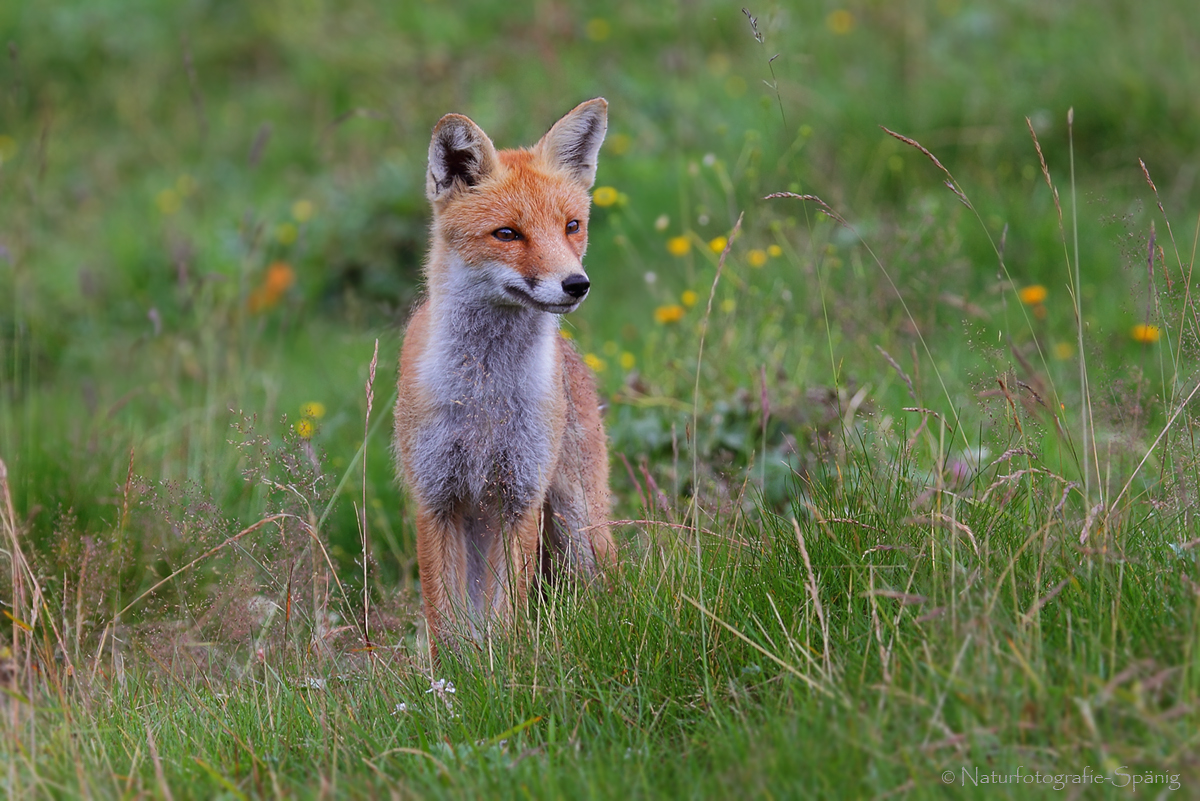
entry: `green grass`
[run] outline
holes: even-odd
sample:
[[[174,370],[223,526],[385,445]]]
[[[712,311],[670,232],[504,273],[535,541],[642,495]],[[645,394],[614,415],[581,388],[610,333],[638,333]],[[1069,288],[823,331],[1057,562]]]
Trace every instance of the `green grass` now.
[[[105,1],[0,6],[0,267],[0,532],[3,536],[3,785],[12,797],[342,797],[917,797],[1058,794],[1052,785],[977,785],[963,773],[1102,775],[1083,795],[1124,797],[1140,775],[1139,794],[1200,787],[1195,415],[1197,309],[1190,283],[1200,193],[1194,185],[1200,12],[1180,3],[1044,3],[774,4],[752,9],[761,41],[736,5],[427,3],[183,4]],[[565,326],[596,366],[608,413],[622,566],[603,584],[530,605],[528,622],[432,667],[425,653],[411,513],[394,477],[387,437],[401,325],[418,292],[425,242],[424,161],[430,128],[447,111],[467,112],[502,146],[532,142],[574,103],[600,94],[612,104],[597,184],[616,189],[617,202],[593,210],[588,264],[594,293]],[[724,264],[710,245],[745,216]],[[1045,286],[1042,304],[1022,303],[1020,289]],[[1130,336],[1136,324],[1157,326],[1155,342]]]

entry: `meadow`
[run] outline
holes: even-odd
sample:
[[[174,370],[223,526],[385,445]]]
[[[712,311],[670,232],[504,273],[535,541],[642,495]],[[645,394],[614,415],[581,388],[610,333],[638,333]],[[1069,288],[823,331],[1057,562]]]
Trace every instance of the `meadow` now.
[[[61,0],[0,4],[0,604],[0,783],[8,797],[376,797],[697,798],[1164,797],[1200,795],[1200,453],[1195,442],[1200,316],[1191,288],[1200,223],[1200,6],[1166,0],[773,2],[751,8],[715,2],[276,2]],[[420,612],[413,521],[389,452],[396,363],[406,314],[419,296],[426,235],[425,161],[431,127],[447,111],[469,114],[501,147],[532,143],[569,108],[596,95],[611,103],[590,223],[590,298],[562,324],[595,372],[606,407],[621,565],[598,586],[563,588],[474,650],[430,664]]]

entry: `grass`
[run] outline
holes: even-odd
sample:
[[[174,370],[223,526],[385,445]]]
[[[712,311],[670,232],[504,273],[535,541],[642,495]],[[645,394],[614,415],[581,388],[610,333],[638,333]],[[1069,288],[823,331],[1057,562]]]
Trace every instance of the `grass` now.
[[[493,6],[377,3],[167,7],[107,0],[0,8],[0,35],[11,44],[0,74],[0,525],[3,540],[3,783],[10,796],[313,797],[335,796],[862,797],[1164,793],[1200,786],[1195,417],[1197,313],[1191,286],[1196,215],[1193,11],[1168,2],[1075,9],[1025,3],[799,4],[740,10],[715,4]],[[622,563],[604,585],[531,604],[528,622],[435,667],[425,657],[411,516],[395,480],[386,438],[401,323],[418,290],[426,217],[421,188],[429,128],[446,111],[468,112],[502,145],[532,141],[574,103],[601,94],[612,104],[587,255],[594,296],[565,323],[606,395]]]

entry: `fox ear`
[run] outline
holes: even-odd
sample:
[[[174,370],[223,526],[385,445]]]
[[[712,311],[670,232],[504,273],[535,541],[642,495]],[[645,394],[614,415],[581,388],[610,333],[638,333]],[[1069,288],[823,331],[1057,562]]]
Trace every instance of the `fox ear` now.
[[[483,131],[467,117],[455,114],[448,114],[441,119],[434,129],[430,146],[426,188],[427,197],[431,201],[443,198],[459,189],[476,185],[486,178],[497,168],[497,157],[493,143]]]
[[[540,141],[536,147],[551,164],[568,172],[587,188],[591,187],[595,179],[599,151],[607,130],[607,101],[601,97],[582,103],[560,119]]]

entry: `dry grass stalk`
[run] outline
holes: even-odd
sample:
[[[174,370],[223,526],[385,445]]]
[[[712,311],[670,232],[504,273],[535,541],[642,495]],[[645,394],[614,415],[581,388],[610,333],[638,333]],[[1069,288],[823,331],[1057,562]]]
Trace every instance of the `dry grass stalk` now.
[[[876,345],[877,350],[902,379],[908,388],[909,394],[915,402],[919,402],[915,390],[913,381],[894,358],[885,350],[881,346]]]
[[[968,198],[958,185],[949,170],[925,147],[915,140],[893,131],[883,126],[878,126],[887,134],[920,151],[940,170],[945,174],[946,178],[944,185],[952,191],[964,205],[968,209],[974,211],[973,207]]]
[[[776,192],[764,196],[764,199],[778,199],[785,198],[796,199],[816,203],[826,215],[840,224],[849,229],[851,228],[848,222],[827,203],[818,196],[810,194],[800,194],[789,192]]]
[[[363,605],[363,631],[364,643],[368,648],[372,645],[370,637],[370,614],[368,572],[370,553],[370,546],[368,530],[367,485],[367,469],[366,448],[370,435],[370,420],[374,397],[373,390],[378,362],[379,342],[376,338],[374,345],[374,350],[365,387],[367,407],[364,422],[364,433],[362,461],[362,494],[361,539],[363,579],[362,597]]]
[[[1025,120],[1037,152],[1042,173],[1048,187],[1051,190],[1055,207],[1057,212],[1060,229],[1063,227],[1063,215],[1058,192],[1052,181],[1038,138],[1031,122],[1030,118],[1026,117]]]
[[[828,625],[815,580],[815,576],[806,546],[803,534],[797,519],[793,516],[792,521],[801,555],[807,571],[806,580],[806,587],[812,600],[821,627],[823,639],[822,652],[825,664],[826,675],[832,675],[831,655],[829,649],[829,632]]]

